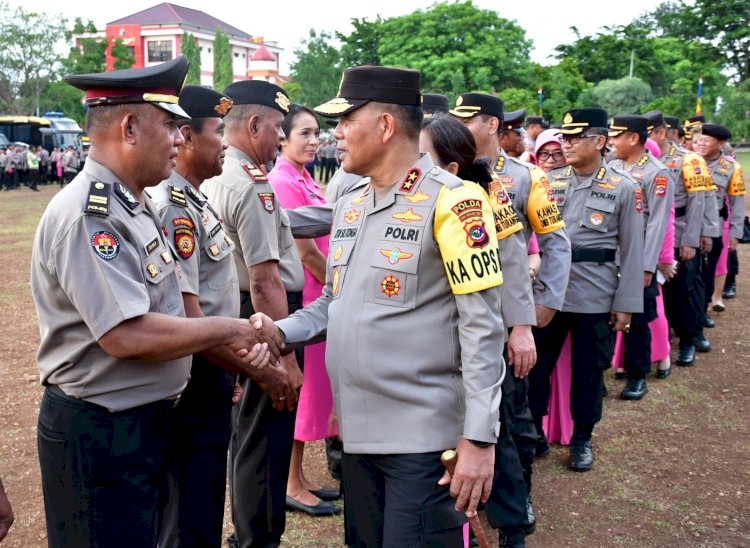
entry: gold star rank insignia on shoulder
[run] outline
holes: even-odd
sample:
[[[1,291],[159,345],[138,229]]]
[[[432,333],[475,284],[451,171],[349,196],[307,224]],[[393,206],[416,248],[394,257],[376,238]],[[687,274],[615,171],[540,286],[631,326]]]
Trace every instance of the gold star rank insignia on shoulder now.
[[[414,186],[421,175],[421,171],[419,168],[413,167],[407,174],[403,180],[399,188],[399,192],[403,192],[412,193]]]

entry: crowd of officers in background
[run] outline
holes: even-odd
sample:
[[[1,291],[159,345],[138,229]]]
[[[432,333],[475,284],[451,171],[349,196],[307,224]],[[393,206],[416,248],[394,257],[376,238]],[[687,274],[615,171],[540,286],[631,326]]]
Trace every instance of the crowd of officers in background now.
[[[33,191],[38,191],[38,185],[55,184],[63,186],[73,179],[85,161],[88,151],[88,145],[84,145],[80,150],[71,145],[64,147],[53,147],[51,151],[41,146],[21,144],[0,147],[0,189],[8,191],[27,187]]]
[[[328,181],[339,162],[337,202],[303,212],[282,209],[265,174],[284,138],[283,123],[296,109],[282,89],[266,82],[236,82],[220,93],[187,86],[178,99],[188,62],[180,58],[153,68],[67,78],[85,92],[94,115],[89,123],[97,144],[75,181],[52,201],[38,228],[32,261],[32,282],[43,338],[38,360],[46,390],[40,414],[40,454],[50,546],[84,544],[99,535],[118,546],[118,534],[178,546],[180,538],[221,540],[228,445],[234,546],[278,546],[285,527],[286,485],[303,364],[300,352],[274,356],[275,365],[262,372],[271,351],[328,337],[326,359],[344,445],[345,543],[351,546],[456,545],[466,518],[474,518],[480,497],[504,547],[521,548],[536,524],[531,495],[533,457],[549,452],[541,425],[549,404],[550,379],[566,335],[572,336],[571,410],[574,423],[568,465],[581,473],[593,468],[592,432],[602,417],[605,371],[611,364],[616,331],[626,338],[627,399],[642,399],[651,359],[640,335],[655,315],[649,303],[657,282],[657,256],[670,222],[675,225],[674,259],[668,270],[667,313],[679,341],[678,365],[693,366],[705,319],[708,262],[700,258],[717,246],[722,218],[730,220],[729,248],[736,249],[744,189],[740,166],[719,150],[732,137],[724,127],[695,120],[686,129],[716,141],[705,158],[680,146],[675,120],[655,111],[643,116],[610,114],[599,108],[570,109],[556,127],[565,162],[545,173],[524,145],[525,111],[504,112],[502,100],[484,93],[461,93],[452,109],[443,95],[424,103],[417,70],[359,66],[346,71],[337,97],[314,110],[338,121],[333,139],[319,149],[326,159],[323,181]],[[332,235],[323,296],[302,308],[303,266],[293,239]],[[71,444],[61,448],[54,439],[71,435],[72,425],[89,437],[113,430],[123,452],[160,468],[152,483],[135,481],[126,473],[133,464]],[[108,477],[119,489],[104,494],[90,477],[64,466],[69,461],[101,459],[124,470]],[[150,434],[133,445],[117,422],[128,419]],[[457,446],[458,466],[446,477],[439,453]],[[536,240],[542,264],[528,268],[531,239]],[[100,316],[105,297],[124,317]],[[81,280],[65,271],[82,265],[95,274]],[[644,150],[648,136],[661,148],[659,157]],[[89,359],[63,360],[81,347]],[[168,476],[169,501],[163,509],[153,500],[162,501]],[[174,96],[147,91],[174,87]],[[167,416],[175,435],[159,426]],[[243,391],[232,391],[238,371]],[[65,340],[67,355],[51,343]],[[544,130],[544,119],[528,119]],[[170,455],[165,446],[183,448]]]

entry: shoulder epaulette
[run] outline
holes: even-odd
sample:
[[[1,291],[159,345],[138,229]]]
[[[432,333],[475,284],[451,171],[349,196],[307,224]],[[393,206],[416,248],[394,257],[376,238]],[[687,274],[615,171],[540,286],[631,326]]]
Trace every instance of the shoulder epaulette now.
[[[637,163],[637,164],[638,167],[642,167],[647,164],[649,160],[649,156],[648,154],[644,154],[639,160]]]
[[[444,170],[439,168],[433,168],[430,172],[430,178],[440,183],[450,189],[454,189],[463,186],[463,181],[459,178]]]
[[[116,194],[120,199],[129,209],[133,210],[137,208],[139,204],[138,200],[135,197],[127,187],[123,184],[118,182],[114,186]]]
[[[189,199],[202,210],[206,206],[207,200],[203,194],[198,191],[192,186],[186,186],[185,191]]]
[[[677,149],[676,148],[674,145],[672,145],[667,155],[669,156],[673,156],[676,152]]]
[[[500,156],[498,159],[494,169],[498,172],[502,172],[504,168],[505,164],[505,160],[506,160],[504,156]]]
[[[607,168],[603,166],[601,167],[600,167],[595,177],[595,180],[600,181],[604,180],[605,174],[606,176]]]
[[[90,185],[90,189],[86,205],[84,209],[84,213],[102,216],[109,216],[109,201],[111,189],[111,184],[97,181],[92,181]]]
[[[243,168],[254,182],[268,182],[267,178],[263,171],[252,163],[242,159],[241,164],[242,168]]]
[[[183,207],[187,207],[187,201],[185,195],[181,189],[173,185],[168,185],[169,193],[169,197],[170,201],[178,205]]]
[[[422,174],[421,170],[416,167],[412,167],[406,175],[402,181],[398,189],[400,193],[412,193],[416,185]]]

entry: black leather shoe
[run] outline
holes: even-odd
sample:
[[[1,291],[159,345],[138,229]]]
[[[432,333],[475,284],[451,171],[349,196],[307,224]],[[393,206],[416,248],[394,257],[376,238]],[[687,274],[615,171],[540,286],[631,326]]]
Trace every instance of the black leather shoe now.
[[[709,352],[711,349],[711,345],[707,338],[706,338],[704,332],[695,337],[694,341],[695,349],[700,352]]]
[[[614,379],[619,380],[626,379],[627,377],[627,373],[624,369],[619,371],[615,371],[614,375]]]
[[[323,501],[335,501],[340,499],[341,495],[340,490],[336,490],[322,488],[318,490],[311,490],[311,493]]]
[[[525,548],[525,531],[523,527],[519,526],[505,526],[498,530],[499,546],[502,548]]]
[[[570,450],[570,469],[574,471],[581,472],[589,471],[593,466],[593,454],[591,441],[577,441],[571,443]]]
[[[725,305],[721,302],[718,302],[712,306],[713,310],[717,312],[722,312],[726,310],[726,309]]]
[[[535,457],[543,457],[549,454],[551,450],[551,448],[545,435],[543,431],[539,431],[537,441],[535,449]]]
[[[693,366],[695,358],[695,347],[691,345],[692,346],[684,346],[680,345],[678,351],[676,362],[677,366]]]
[[[731,299],[736,297],[736,285],[732,284],[726,287],[725,287],[722,293],[722,297],[725,299]]]
[[[704,314],[702,323],[703,327],[708,328],[714,328],[716,324],[714,320],[709,317],[709,316]]]
[[[648,391],[647,384],[645,378],[638,379],[629,379],[625,388],[620,395],[621,399],[628,400],[640,400]]]
[[[239,548],[239,543],[235,532],[233,532],[226,538],[228,548]]]
[[[306,505],[289,496],[286,496],[286,508],[289,510],[299,511],[315,517],[335,515],[339,514],[341,510],[338,506],[330,502],[322,501],[316,505]]]
[[[525,535],[529,535],[534,533],[536,526],[536,518],[534,510],[533,510],[531,493],[527,498],[526,504],[527,520],[528,524],[526,527]]]
[[[658,379],[665,379],[671,375],[672,371],[671,361],[667,358],[668,364],[669,362],[669,367],[666,369],[657,369],[655,373],[655,377]]]

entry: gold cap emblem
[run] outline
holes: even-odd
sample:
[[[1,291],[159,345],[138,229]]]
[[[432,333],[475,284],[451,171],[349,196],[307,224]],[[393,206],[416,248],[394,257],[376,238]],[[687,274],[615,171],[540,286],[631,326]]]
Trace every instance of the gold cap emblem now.
[[[277,96],[275,101],[284,112],[289,113],[291,103],[288,97],[281,92],[277,92]]]
[[[229,111],[233,105],[233,101],[226,97],[222,97],[219,102],[219,104],[214,106],[214,110],[221,116],[224,117]]]
[[[461,106],[463,102],[463,98],[460,94],[456,100],[456,106]]]
[[[569,124],[573,122],[573,118],[571,114],[569,112],[567,113],[566,113],[563,119],[563,123],[565,124]]]

